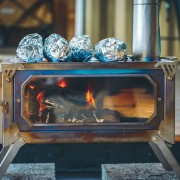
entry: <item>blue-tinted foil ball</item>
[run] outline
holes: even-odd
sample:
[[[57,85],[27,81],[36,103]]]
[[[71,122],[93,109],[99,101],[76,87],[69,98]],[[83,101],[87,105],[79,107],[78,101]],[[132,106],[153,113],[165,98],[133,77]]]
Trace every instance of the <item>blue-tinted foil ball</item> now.
[[[34,34],[29,34],[24,37],[20,42],[16,51],[17,53],[16,59],[19,59],[20,61],[24,61],[29,63],[40,62],[43,60],[43,43],[42,36],[36,33],[32,33]]]
[[[72,61],[76,61],[78,62],[85,61],[89,61],[87,60],[91,59],[92,55],[92,49],[90,40],[88,35],[81,35],[83,36],[73,37],[69,44],[70,48],[72,52]]]
[[[126,59],[127,53],[127,47],[125,43],[116,38],[107,38],[100,41],[100,42],[95,45],[94,54],[95,57],[100,61],[105,62],[109,62],[124,61]]]
[[[44,56],[51,62],[60,62],[69,61],[71,58],[71,53],[67,40],[66,40],[61,36],[57,34],[51,34],[50,36],[46,38],[44,44],[44,48],[43,53],[44,51]]]

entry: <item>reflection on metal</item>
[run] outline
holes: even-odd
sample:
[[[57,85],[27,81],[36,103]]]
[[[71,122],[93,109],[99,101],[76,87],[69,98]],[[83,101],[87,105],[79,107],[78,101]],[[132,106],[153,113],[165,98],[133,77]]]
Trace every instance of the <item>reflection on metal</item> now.
[[[133,54],[138,57],[142,57],[143,58],[138,60],[149,61],[153,61],[155,57],[159,57],[160,55],[159,32],[159,22],[158,17],[159,19],[158,8],[158,0],[134,0],[134,4],[133,9],[134,7],[133,14]]]
[[[171,144],[174,144],[175,142],[174,136],[175,130],[173,126],[167,124],[170,122],[167,122],[171,120],[167,118],[169,117],[166,117],[166,120],[162,120],[162,121],[159,128],[158,135],[158,136],[164,140],[165,141]]]
[[[175,56],[168,56],[165,58],[160,58],[163,59],[167,59],[173,61],[177,60],[177,57]]]
[[[11,144],[12,144],[17,141],[20,136],[20,132],[18,127],[16,123],[13,123],[9,128],[5,128],[4,131],[4,138],[3,147],[5,147]]]
[[[3,148],[0,154],[0,179],[2,179],[4,175],[4,174],[13,160],[16,155],[21,147],[26,143],[26,140],[24,138],[20,137],[12,144],[10,144],[10,145]]]
[[[166,170],[171,171],[173,170],[176,174],[178,177],[179,179],[180,177],[180,167],[178,163],[171,152],[166,143],[163,139],[158,136],[153,136],[152,139],[152,141],[149,141],[149,143],[151,147],[161,163],[162,163],[163,166]]]
[[[171,61],[164,62],[166,61],[159,61],[161,62],[157,62],[155,65],[156,68],[161,67],[166,76],[168,80],[172,80],[174,78],[177,68],[177,62]]]
[[[24,66],[21,64],[12,64],[14,65],[9,65],[2,69],[4,70],[2,72],[5,77],[5,79],[7,82],[11,82],[10,81],[13,77],[16,71],[16,70],[20,70],[24,69]]]
[[[75,36],[79,36],[84,34],[84,21],[85,15],[84,10],[85,4],[85,0],[76,0],[75,3]]]

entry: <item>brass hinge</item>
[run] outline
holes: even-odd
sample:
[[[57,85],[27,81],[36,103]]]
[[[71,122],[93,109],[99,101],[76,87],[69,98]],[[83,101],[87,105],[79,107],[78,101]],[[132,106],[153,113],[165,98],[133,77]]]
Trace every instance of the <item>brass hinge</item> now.
[[[174,78],[177,68],[177,62],[173,61],[162,61],[158,62],[154,65],[156,68],[161,67],[166,76],[168,80],[172,80]]]
[[[2,102],[2,113],[3,111],[6,115],[9,111],[9,106],[8,102]]]
[[[21,64],[10,64],[12,65],[8,65],[4,66],[3,71],[2,70],[4,77],[5,75],[5,80],[8,82],[10,82],[14,75],[16,71],[16,70],[20,70],[24,69],[24,66]]]

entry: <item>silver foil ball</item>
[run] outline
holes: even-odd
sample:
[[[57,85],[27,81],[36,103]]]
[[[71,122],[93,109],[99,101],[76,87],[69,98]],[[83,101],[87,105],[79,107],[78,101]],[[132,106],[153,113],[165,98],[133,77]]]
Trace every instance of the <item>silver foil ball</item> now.
[[[91,59],[92,55],[92,49],[90,40],[88,35],[81,35],[83,36],[73,37],[69,44],[70,48],[72,52],[72,61],[86,61],[90,59]]]
[[[51,34],[50,36],[45,39],[44,46],[44,55],[46,58],[47,59],[52,62],[60,62],[69,61],[71,57],[71,53],[67,40],[64,39],[64,38],[57,34]]]
[[[127,53],[127,48],[126,44],[118,39],[114,38],[107,38],[100,41],[100,42],[95,45],[94,55],[99,61],[106,62],[123,61],[126,59]]]
[[[24,37],[20,42],[16,51],[17,53],[16,59],[27,62],[31,63],[36,62],[41,62],[43,59],[43,45],[42,36],[36,33],[32,33],[34,34],[29,34]]]

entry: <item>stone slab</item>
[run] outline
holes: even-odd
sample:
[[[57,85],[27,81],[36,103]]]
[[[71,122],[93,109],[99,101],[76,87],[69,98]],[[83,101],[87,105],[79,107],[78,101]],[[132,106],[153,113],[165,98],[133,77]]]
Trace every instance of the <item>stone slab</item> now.
[[[7,170],[2,180],[54,180],[56,179],[55,174],[55,167],[54,163],[34,163],[30,164],[11,164]]]
[[[175,173],[171,171],[167,171],[163,168],[162,164],[158,163],[136,163],[134,164],[104,164],[100,167],[102,167],[102,180],[178,180],[178,179]]]

